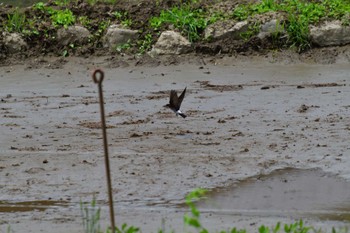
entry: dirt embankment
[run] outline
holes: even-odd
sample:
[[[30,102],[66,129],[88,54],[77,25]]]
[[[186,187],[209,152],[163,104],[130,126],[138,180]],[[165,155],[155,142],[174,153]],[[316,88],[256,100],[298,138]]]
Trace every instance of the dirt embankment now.
[[[92,5],[84,1],[72,1],[66,6],[60,6],[52,0],[44,7],[29,7],[19,10],[25,15],[26,23],[23,29],[25,42],[29,45],[26,50],[12,54],[3,43],[4,34],[0,34],[0,61],[2,65],[6,65],[20,63],[26,60],[43,56],[80,56],[85,57],[105,55],[110,55],[121,64],[130,62],[140,64],[151,62],[155,64],[168,63],[176,64],[180,60],[187,60],[181,56],[173,56],[169,63],[169,57],[152,58],[147,55],[137,56],[141,43],[145,42],[147,36],[152,35],[148,40],[148,48],[157,41],[160,31],[172,29],[171,25],[164,24],[156,30],[150,27],[150,19],[154,16],[159,16],[161,11],[179,5],[179,1],[162,1],[145,0],[141,1],[118,1],[114,4],[97,3]],[[267,39],[263,41],[254,36],[248,40],[244,41],[227,38],[214,41],[198,40],[192,44],[193,51],[188,60],[192,60],[193,56],[202,57],[212,56],[217,57],[238,57],[243,60],[251,56],[267,58],[274,62],[291,63],[299,62],[330,64],[338,62],[348,62],[350,57],[349,47],[312,48],[301,53],[284,45],[273,43]],[[82,25],[88,29],[92,35],[90,42],[82,45],[61,45],[57,39],[57,31],[62,25],[58,26],[53,24],[49,8],[57,10],[70,9],[74,15],[76,25]],[[111,51],[103,47],[101,39],[110,24],[122,24],[126,22],[128,28],[138,31],[138,40],[131,44],[126,51]],[[232,11],[236,5],[245,1],[235,1],[216,3],[209,1],[200,1],[195,7],[207,12],[215,10],[220,11]],[[14,14],[16,8],[7,6],[0,9],[0,24],[5,29],[9,26],[8,15]]]

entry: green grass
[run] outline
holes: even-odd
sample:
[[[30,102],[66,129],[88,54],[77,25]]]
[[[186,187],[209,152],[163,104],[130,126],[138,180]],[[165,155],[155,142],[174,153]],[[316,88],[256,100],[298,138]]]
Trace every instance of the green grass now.
[[[42,13],[46,13],[50,15],[51,22],[53,26],[58,27],[62,26],[66,28],[67,27],[74,24],[76,20],[76,18],[71,10],[67,8],[63,10],[55,9],[51,7],[46,6],[43,2],[37,2],[33,7],[33,9],[41,11]],[[69,4],[69,0],[61,0],[59,1],[55,1],[56,5],[63,6]]]
[[[289,46],[295,48],[300,52],[306,50],[311,47],[309,25],[316,25],[323,21],[336,19],[341,20],[344,25],[350,25],[350,0],[324,0],[320,1],[300,0],[262,0],[254,3],[237,5],[232,12],[220,12],[220,10],[210,10],[210,5],[202,5],[201,9],[195,0],[189,0],[168,9],[163,10],[157,15],[151,17],[146,27],[138,30],[142,31],[141,39],[131,45],[143,53],[150,49],[154,40],[162,30],[171,29],[178,31],[191,42],[204,41],[203,33],[207,26],[221,20],[232,19],[238,21],[248,20],[250,24],[249,30],[241,35],[243,40],[247,41],[259,32],[260,27],[259,16],[269,12],[279,12],[284,17],[280,19],[280,26],[278,30],[272,34],[273,39],[278,43],[271,42],[277,47],[284,47]],[[114,8],[111,17],[104,18],[97,22],[95,19],[90,19],[88,15],[82,14],[75,16],[73,12],[67,7],[78,0],[53,0],[56,7],[48,6],[40,1],[33,6],[34,10],[42,12],[31,18],[26,18],[25,14],[20,11],[16,8],[12,12],[8,13],[8,19],[3,22],[3,28],[10,32],[18,32],[22,33],[26,36],[39,35],[39,28],[44,34],[43,30],[50,31],[52,36],[55,28],[62,27],[67,27],[78,22],[92,32],[96,41],[102,37],[107,27],[112,23],[116,22],[122,25],[126,28],[136,28],[139,22],[134,22],[128,12]],[[114,4],[119,0],[85,0],[92,5],[101,2]],[[279,37],[286,32],[288,36],[282,42]],[[161,4],[161,1],[155,0],[156,3]],[[42,27],[41,22],[45,22],[44,27]],[[47,25],[47,20],[51,23]]]
[[[299,0],[262,0],[261,2],[249,5],[238,5],[232,13],[232,18],[239,20],[245,20],[256,15],[263,14],[267,12],[283,12],[287,14],[287,21],[285,25],[285,28],[289,36],[289,40],[288,41],[290,46],[297,47],[298,51],[303,51],[310,47],[309,34],[309,25],[315,24],[328,19],[335,19],[342,20],[345,24],[350,22],[349,12],[350,12],[350,1],[336,0],[315,1]]]
[[[166,24],[168,25],[172,25],[188,38],[188,40],[192,42],[196,41],[200,39],[200,33],[206,28],[208,20],[206,18],[206,13],[201,9],[192,9],[190,5],[184,5],[180,7],[174,7],[169,10],[163,10],[158,17],[152,17],[150,20],[150,25],[152,29],[158,30],[162,26]]]
[[[96,201],[95,197],[94,197],[90,205],[90,206],[85,205],[81,200],[80,204],[80,208],[83,222],[83,228],[85,233],[96,233],[101,232],[100,221],[100,215],[101,209],[96,205]]]
[[[75,17],[72,12],[71,10],[67,9],[63,10],[55,10],[51,11],[51,17],[50,17],[54,26],[60,26],[67,27],[74,24],[75,22]]]
[[[152,35],[149,33],[145,35],[142,39],[137,41],[138,48],[139,52],[137,53],[142,54],[143,54],[147,52],[147,51],[151,49],[153,41]]]
[[[24,29],[26,24],[26,17],[24,13],[20,12],[20,11],[17,7],[12,13],[7,15],[8,19],[5,28],[6,26],[7,31],[10,32],[17,32],[21,33]]]

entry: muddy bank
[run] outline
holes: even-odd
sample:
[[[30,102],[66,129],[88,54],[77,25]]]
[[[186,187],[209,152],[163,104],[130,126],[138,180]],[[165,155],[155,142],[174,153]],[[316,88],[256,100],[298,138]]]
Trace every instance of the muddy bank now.
[[[205,58],[175,65],[151,64],[140,66],[129,64],[125,67],[111,68],[111,59],[99,57],[92,60],[70,58],[65,61],[47,58],[35,63],[3,67],[0,71],[1,107],[0,163],[1,195],[4,201],[17,202],[51,200],[65,203],[64,205],[39,211],[1,213],[1,226],[11,225],[14,231],[36,232],[40,230],[46,231],[54,226],[55,232],[66,232],[67,227],[73,232],[80,232],[82,228],[78,201],[91,201],[94,194],[105,213],[106,196],[99,111],[96,85],[92,82],[91,73],[94,68],[101,67],[107,72],[104,84],[107,120],[117,217],[117,221],[123,221],[145,228],[144,232],[157,231],[163,216],[171,227],[181,231],[183,209],[174,206],[183,203],[185,194],[197,187],[211,188],[226,187],[252,176],[267,174],[275,170],[288,167],[304,169],[319,168],[326,172],[348,180],[350,160],[347,155],[349,136],[349,85],[347,64],[320,65],[300,64],[289,65],[268,63],[260,60],[238,61],[228,57],[214,60]],[[298,217],[233,215],[229,216],[206,213],[202,219],[215,228],[218,220],[226,227],[235,225],[255,229],[261,224],[274,225],[277,221],[290,222]],[[189,116],[184,120],[162,106],[168,102],[169,89],[182,90],[186,85],[188,90],[181,109]],[[330,222],[309,217],[306,222],[322,227],[341,226],[349,223],[339,220]]]

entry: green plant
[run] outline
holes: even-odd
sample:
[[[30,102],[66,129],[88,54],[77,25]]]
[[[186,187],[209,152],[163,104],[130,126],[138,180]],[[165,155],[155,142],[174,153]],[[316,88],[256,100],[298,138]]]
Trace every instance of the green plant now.
[[[33,9],[39,10],[43,12],[45,12],[46,8],[44,3],[42,2],[37,2],[37,3],[33,5]]]
[[[80,203],[80,207],[81,213],[83,220],[83,224],[84,232],[87,233],[99,233],[101,232],[100,223],[100,211],[101,209],[96,206],[96,201],[95,197],[94,197],[90,205],[91,206],[86,206],[81,200]]]
[[[22,33],[25,35],[31,36],[32,35],[38,35],[40,34],[36,27],[35,26],[35,21],[32,19],[28,19],[26,24],[27,26],[26,28],[22,30]]]
[[[250,39],[250,38],[258,33],[260,28],[260,23],[258,22],[253,22],[255,23],[250,24],[247,31],[240,34],[241,38],[246,41]]]
[[[209,231],[203,227],[200,222],[200,212],[197,208],[195,204],[195,202],[204,197],[205,193],[208,192],[204,189],[198,188],[190,192],[186,197],[185,202],[190,209],[190,213],[186,213],[184,216],[184,222],[185,226],[193,227],[196,228],[199,233],[206,233]]]
[[[120,21],[121,25],[125,27],[130,27],[132,23],[132,21],[129,17],[128,19],[128,13],[125,11],[116,11],[112,14],[116,17],[116,19]]]
[[[130,19],[126,19],[122,21],[121,20],[121,25],[125,27],[130,27],[132,24],[132,20]]]
[[[78,20],[82,26],[89,28],[91,25],[91,20],[86,16],[80,16],[78,19]]]
[[[131,46],[130,39],[128,42],[121,44],[117,45],[115,49],[116,51],[120,53],[131,48]]]
[[[115,19],[122,20],[124,19],[127,18],[127,12],[123,11],[125,12],[121,11],[115,11],[114,13],[113,11],[113,15],[117,18]]]
[[[311,227],[308,227],[304,226],[304,224],[302,220],[298,221],[300,222],[296,222],[288,225],[289,224],[285,224],[284,229],[285,233],[307,233],[310,229],[311,231]]]
[[[149,33],[145,35],[143,39],[138,41],[137,43],[139,47],[138,46],[139,50],[139,53],[142,54],[143,54],[151,48],[153,41],[152,35]]]
[[[58,6],[67,6],[70,2],[70,0],[55,0],[54,3]]]
[[[298,17],[292,14],[291,13],[288,17],[288,22],[289,22],[286,28],[286,32],[287,31],[289,36],[288,40],[291,45],[297,47],[299,52],[300,52],[308,48],[310,48],[309,35],[309,29],[308,24],[309,26],[307,19],[303,16]]]
[[[91,5],[92,5],[96,4],[98,0],[87,0],[87,3]]]
[[[13,233],[13,230],[12,230],[10,225],[7,226],[7,231],[5,232],[9,233]]]
[[[52,13],[51,17],[50,17],[54,26],[56,26],[60,25],[66,27],[67,27],[70,25],[74,24],[75,20],[75,16],[74,16],[72,11],[68,9],[64,9],[66,10],[54,10]]]
[[[8,18],[6,26],[7,31],[12,32],[22,32],[24,28],[26,21],[26,17],[24,13],[20,12],[20,11],[17,7],[12,14],[8,14],[7,16]]]
[[[235,18],[239,20],[239,21],[243,21],[243,20],[247,19],[250,14],[250,9],[249,5],[240,5],[238,6],[233,10],[232,14],[233,18]]]
[[[104,21],[101,21],[98,26],[98,30],[96,31],[94,35],[97,37],[101,37],[102,36],[104,32],[110,24],[110,21],[108,20]]]
[[[186,35],[191,42],[198,40],[200,37],[200,33],[205,29],[207,25],[207,21],[205,13],[202,9],[193,9],[188,5],[184,5],[180,7],[174,7],[169,10],[165,11],[161,11],[160,16],[156,17],[152,17],[150,20],[150,24],[151,28],[157,30],[164,24],[168,24],[172,25]]]
[[[118,233],[135,233],[139,232],[139,228],[134,226],[129,226],[125,223],[123,223],[121,228],[116,227],[115,232]],[[109,230],[106,232],[110,232]]]

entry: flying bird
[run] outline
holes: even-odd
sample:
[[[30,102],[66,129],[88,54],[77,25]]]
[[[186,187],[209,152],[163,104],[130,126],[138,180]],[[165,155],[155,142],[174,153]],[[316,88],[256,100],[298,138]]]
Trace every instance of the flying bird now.
[[[184,113],[180,111],[180,107],[185,95],[187,87],[186,87],[179,97],[178,96],[176,91],[175,90],[171,90],[170,95],[170,99],[169,104],[168,104],[163,107],[167,107],[169,108],[176,113],[177,117],[179,115],[184,118],[188,117],[184,114]]]

